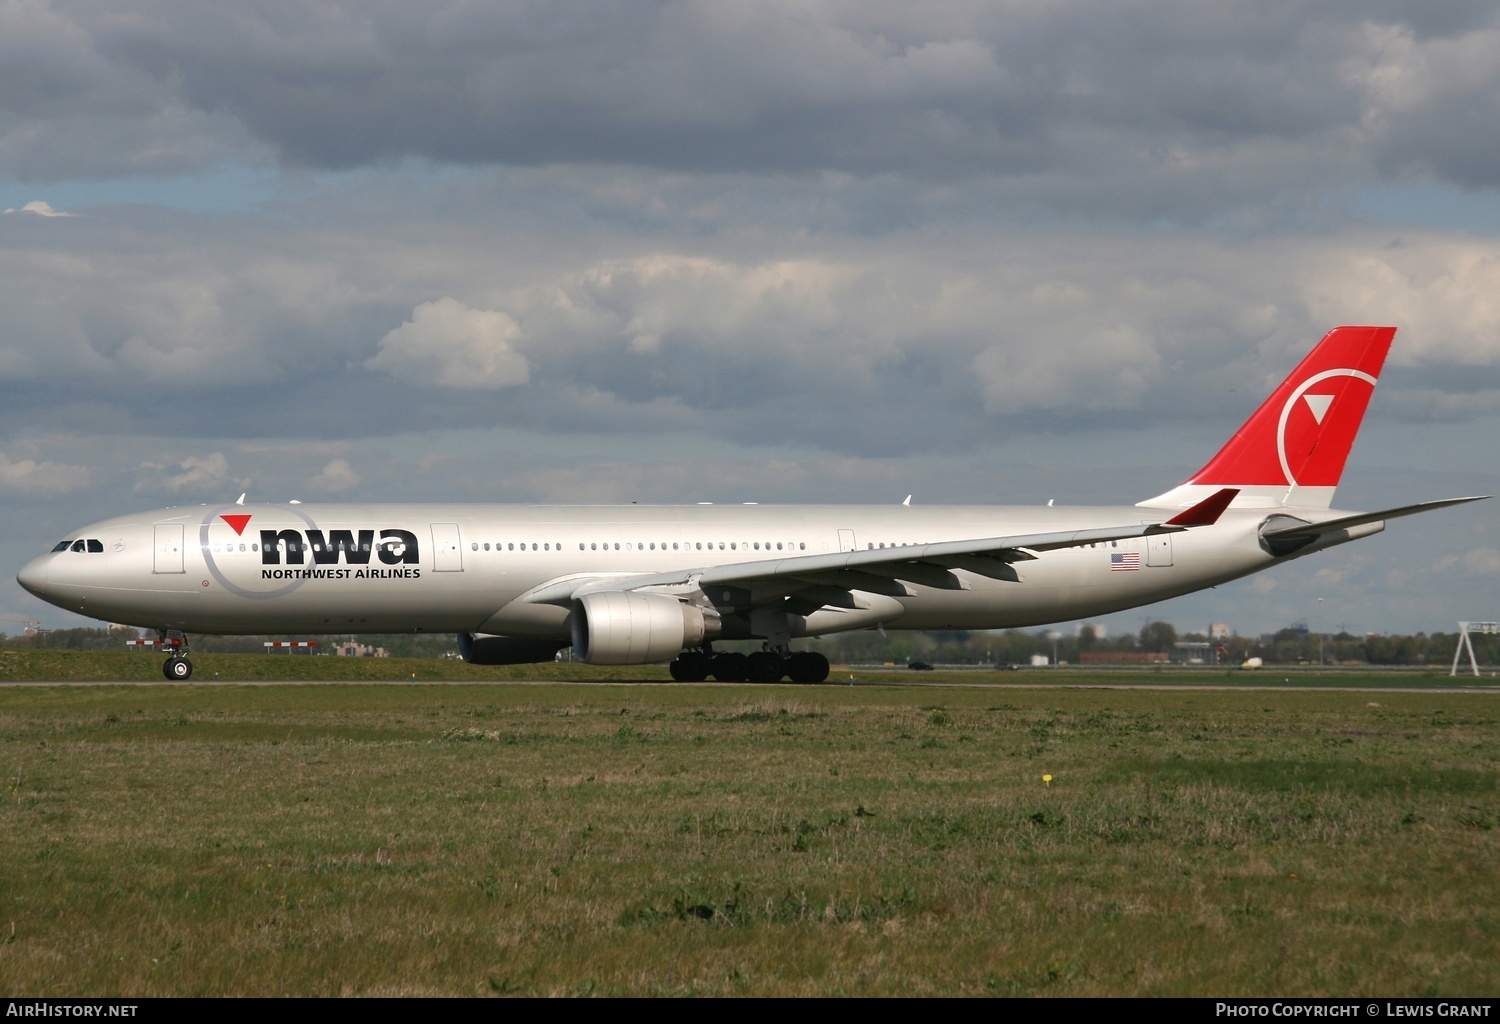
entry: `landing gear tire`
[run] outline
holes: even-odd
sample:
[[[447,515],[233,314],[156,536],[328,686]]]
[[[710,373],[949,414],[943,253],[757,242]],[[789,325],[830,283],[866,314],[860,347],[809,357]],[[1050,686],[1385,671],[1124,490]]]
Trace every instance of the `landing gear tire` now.
[[[796,652],[787,659],[787,673],[792,682],[802,684],[815,684],[825,682],[830,672],[830,666],[826,657],[816,652]]]
[[[710,663],[709,673],[719,682],[745,682],[749,677],[748,660],[744,654],[730,652],[715,654]]]
[[[163,671],[166,678],[171,681],[185,681],[191,678],[194,669],[189,659],[184,657],[179,658],[175,657],[167,660],[164,665]]]
[[[669,670],[673,680],[681,682],[701,682],[706,679],[710,671],[710,658],[699,652],[691,651],[682,654],[669,664]]]
[[[759,651],[748,656],[748,676],[751,681],[759,683],[776,683],[786,674],[786,660],[779,654],[772,651]]]

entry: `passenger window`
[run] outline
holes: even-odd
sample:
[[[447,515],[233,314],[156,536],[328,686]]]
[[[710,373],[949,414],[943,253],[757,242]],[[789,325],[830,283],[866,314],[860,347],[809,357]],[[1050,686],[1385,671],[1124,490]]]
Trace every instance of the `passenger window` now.
[[[471,550],[475,551],[479,551],[479,545],[476,541],[471,544]],[[488,547],[486,544],[486,548]]]

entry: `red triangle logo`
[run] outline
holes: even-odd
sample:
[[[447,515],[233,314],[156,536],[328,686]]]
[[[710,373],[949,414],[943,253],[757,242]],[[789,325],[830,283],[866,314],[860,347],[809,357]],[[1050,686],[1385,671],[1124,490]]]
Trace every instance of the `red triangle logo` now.
[[[242,535],[245,528],[252,517],[250,514],[224,514],[219,516],[234,529],[237,535]]]

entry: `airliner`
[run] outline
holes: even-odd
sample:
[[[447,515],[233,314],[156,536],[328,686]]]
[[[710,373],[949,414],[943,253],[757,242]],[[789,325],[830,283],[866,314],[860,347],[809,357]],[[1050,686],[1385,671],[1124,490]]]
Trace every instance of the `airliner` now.
[[[1332,510],[1333,495],[1395,333],[1394,327],[1344,326],[1330,332],[1202,469],[1165,494],[1118,507],[788,506],[710,504],[624,507],[403,504],[219,504],[127,515],[86,526],[22,568],[16,579],[29,593],[68,611],[155,631],[171,681],[191,678],[188,634],[455,632],[462,658],[481,665],[552,661],[564,647],[592,665],[668,663],[679,681],[824,682],[830,671],[826,657],[790,646],[797,639],[859,629],[974,630],[1021,627],[1103,615],[1204,589],[1383,530],[1387,520],[1479,499],[1454,498],[1365,513]],[[713,650],[716,641],[761,641],[753,654]]]

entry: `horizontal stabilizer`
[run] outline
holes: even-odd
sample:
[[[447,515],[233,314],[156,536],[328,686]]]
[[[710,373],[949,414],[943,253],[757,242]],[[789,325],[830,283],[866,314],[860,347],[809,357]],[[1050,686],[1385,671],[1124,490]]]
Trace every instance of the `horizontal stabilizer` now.
[[[1265,538],[1302,536],[1311,537],[1442,508],[1486,499],[1491,496],[1471,496],[1427,502],[1382,511],[1359,514],[1316,523],[1297,523],[1266,529],[1261,533]]]

